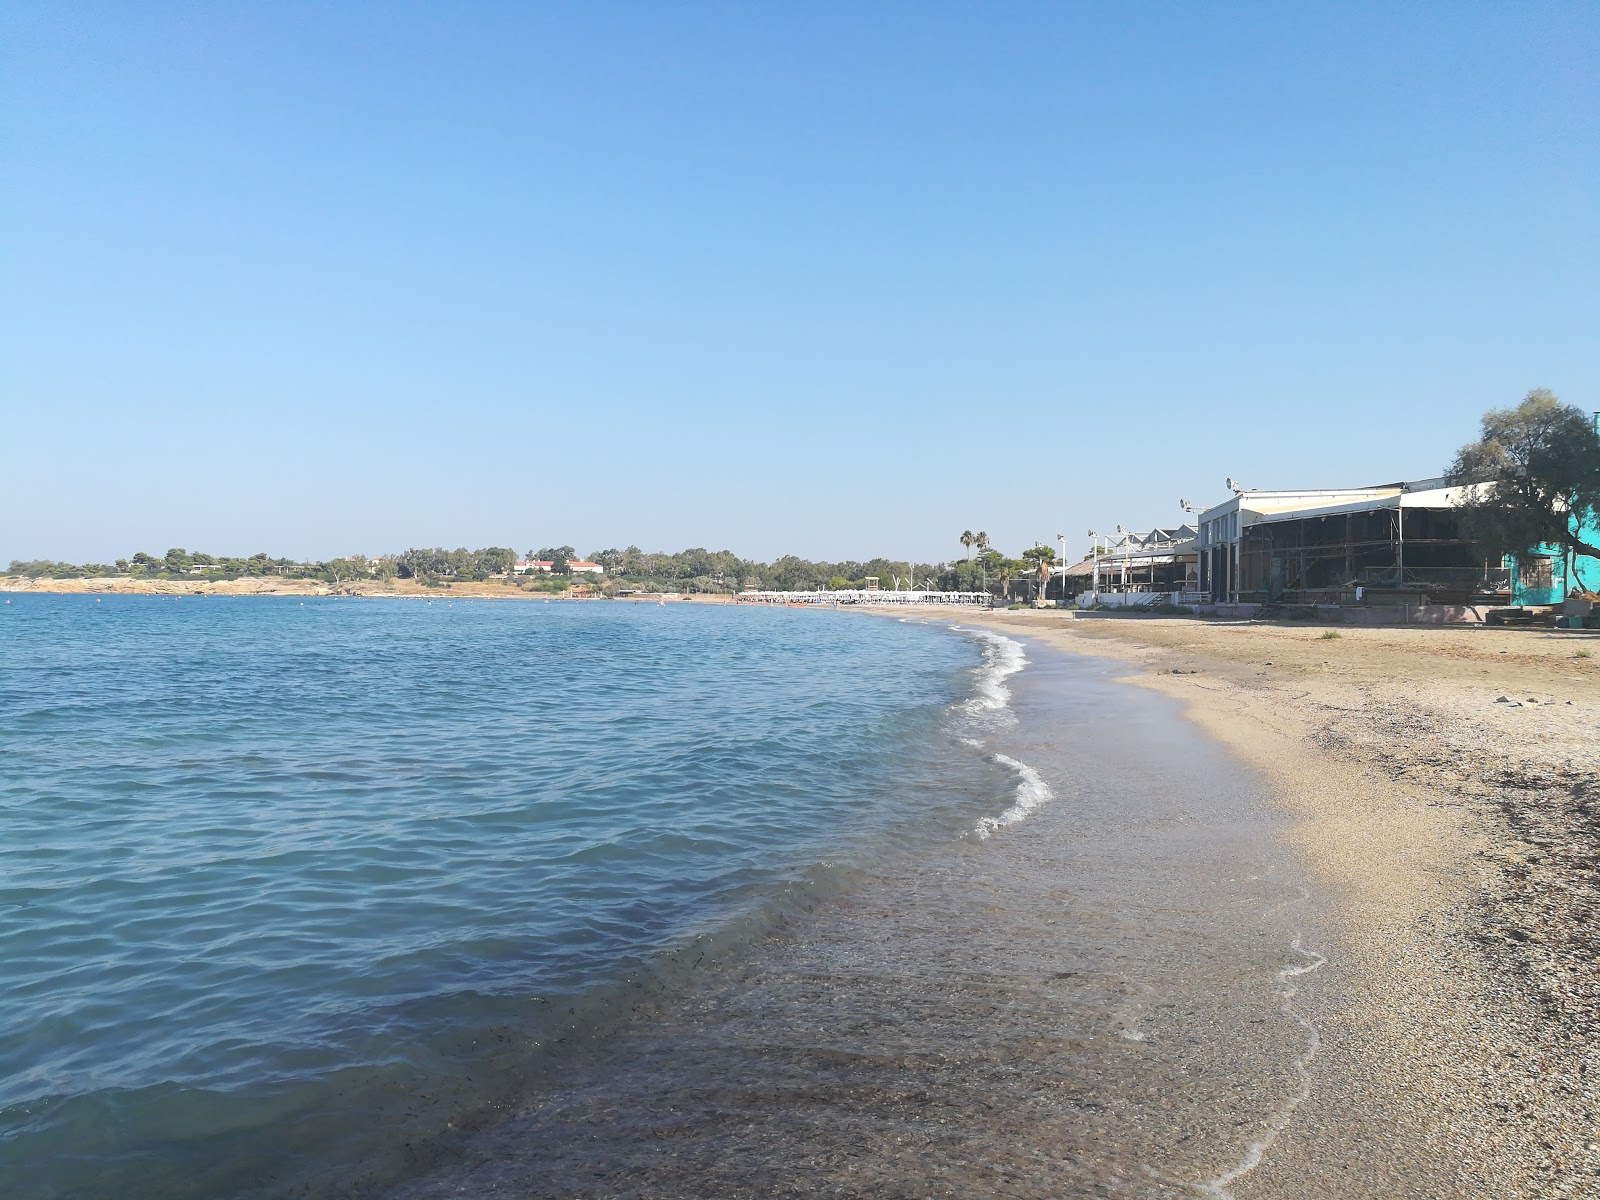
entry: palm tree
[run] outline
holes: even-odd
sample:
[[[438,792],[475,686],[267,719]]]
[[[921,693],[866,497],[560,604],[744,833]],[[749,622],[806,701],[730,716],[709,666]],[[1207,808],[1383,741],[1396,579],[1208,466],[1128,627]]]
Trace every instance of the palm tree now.
[[[958,539],[963,546],[967,551],[967,558],[970,562],[971,554],[971,550],[976,540],[975,536],[969,529],[962,533]]]
[[[1035,604],[1041,602],[1047,590],[1050,573],[1055,557],[1055,549],[1041,543],[1035,545],[1023,553],[1023,558],[1035,562],[1038,585],[1035,592]]]
[[[986,552],[990,547],[990,539],[986,532],[980,531],[974,535],[974,544],[977,548],[980,554]]]

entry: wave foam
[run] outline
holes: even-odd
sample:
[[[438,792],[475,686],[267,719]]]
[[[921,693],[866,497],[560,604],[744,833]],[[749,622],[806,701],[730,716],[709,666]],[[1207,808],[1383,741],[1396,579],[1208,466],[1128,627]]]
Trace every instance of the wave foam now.
[[[973,831],[979,839],[987,839],[998,829],[1022,821],[1053,798],[1052,791],[1037,772],[1029,766],[1004,754],[995,754],[993,760],[1011,768],[1018,776],[1015,803],[997,817],[980,818]]]
[[[975,716],[1001,712],[1009,705],[1010,693],[1004,681],[1025,667],[1027,660],[1022,644],[1013,639],[985,630],[967,630],[955,625],[950,628],[978,637],[983,647],[983,661],[978,670],[975,695],[957,707],[961,710]]]
[[[1296,1109],[1311,1096],[1311,1067],[1321,1048],[1320,1031],[1294,1002],[1299,989],[1290,981],[1317,971],[1327,964],[1327,958],[1303,946],[1301,934],[1296,932],[1291,939],[1289,949],[1303,961],[1284,966],[1275,976],[1280,986],[1281,1011],[1304,1029],[1307,1038],[1305,1051],[1291,1061],[1300,1078],[1298,1088],[1283,1101],[1276,1113],[1264,1122],[1265,1134],[1247,1144],[1243,1157],[1236,1164],[1212,1179],[1194,1186],[1199,1193],[1220,1200],[1237,1200],[1231,1186],[1256,1169],[1291,1120]],[[1303,889],[1300,899],[1308,899],[1310,894]]]

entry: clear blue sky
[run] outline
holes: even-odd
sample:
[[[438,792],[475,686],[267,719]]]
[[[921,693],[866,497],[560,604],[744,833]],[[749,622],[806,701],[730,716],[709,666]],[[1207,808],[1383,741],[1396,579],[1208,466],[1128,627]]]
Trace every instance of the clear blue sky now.
[[[0,558],[105,559],[167,547],[319,557],[432,544],[711,546],[754,556],[954,558],[960,529],[985,529],[1009,553],[1057,532],[1174,522],[1179,496],[1213,503],[1229,474],[1254,487],[1361,484],[1437,473],[1487,409],[1541,385],[1586,408],[1600,408],[1600,5],[1581,4],[511,3],[12,4],[0,15]]]

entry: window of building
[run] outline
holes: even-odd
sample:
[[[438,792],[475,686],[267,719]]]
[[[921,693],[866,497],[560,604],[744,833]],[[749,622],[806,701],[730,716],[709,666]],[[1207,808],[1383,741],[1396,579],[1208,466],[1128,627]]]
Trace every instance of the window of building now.
[[[1548,557],[1540,556],[1519,560],[1519,579],[1522,587],[1528,589],[1549,589],[1554,586],[1553,559]]]

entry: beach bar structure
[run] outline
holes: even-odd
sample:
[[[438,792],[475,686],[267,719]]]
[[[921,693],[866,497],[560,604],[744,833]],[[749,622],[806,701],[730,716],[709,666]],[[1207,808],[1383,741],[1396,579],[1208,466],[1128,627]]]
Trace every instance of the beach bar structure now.
[[[1462,534],[1457,504],[1461,491],[1438,478],[1347,489],[1284,491],[1241,491],[1200,514],[1198,537],[1198,589],[1207,601],[1220,604],[1427,604],[1460,606],[1505,603],[1510,599],[1510,574],[1503,559],[1489,555]]]
[[[735,596],[735,602],[776,605],[831,607],[862,604],[911,606],[918,605],[974,607],[991,607],[994,598],[986,592],[917,590],[859,589],[796,591],[773,591],[747,590]]]
[[[1063,570],[1064,580],[1077,589],[1079,607],[1141,607],[1164,603],[1193,604],[1202,598],[1198,592],[1198,530],[1191,524],[1153,529],[1145,533],[1122,532],[1112,538],[1109,548]]]

